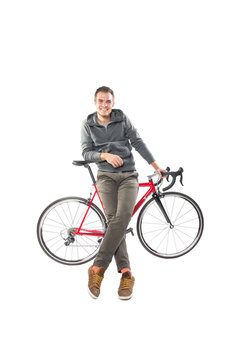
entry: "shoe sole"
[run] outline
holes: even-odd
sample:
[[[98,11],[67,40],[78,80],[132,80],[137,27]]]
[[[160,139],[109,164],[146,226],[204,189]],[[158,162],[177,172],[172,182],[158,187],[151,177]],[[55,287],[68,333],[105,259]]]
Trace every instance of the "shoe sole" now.
[[[132,298],[132,295],[126,297],[122,296],[118,296],[120,300],[128,300]]]
[[[88,292],[90,296],[94,299],[98,299],[98,296],[96,296],[91,292],[89,288],[88,287]]]

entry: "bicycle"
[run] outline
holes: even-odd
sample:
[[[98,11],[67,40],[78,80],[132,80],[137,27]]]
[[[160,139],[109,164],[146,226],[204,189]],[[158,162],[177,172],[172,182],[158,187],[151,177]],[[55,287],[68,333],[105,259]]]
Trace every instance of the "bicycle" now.
[[[150,188],[136,204],[132,216],[136,213],[150,195],[153,197],[145,203],[138,216],[137,223],[137,231],[138,237],[141,243],[147,251],[156,256],[163,258],[174,258],[179,257],[187,253],[193,249],[199,241],[202,235],[204,225],[204,221],[201,209],[193,199],[186,195],[179,192],[167,192],[175,183],[178,176],[182,185],[183,172],[182,168],[174,172],[167,168],[167,172],[161,173],[169,180],[169,176],[173,177],[171,183],[160,191],[164,179],[159,177],[156,182],[152,181],[156,174],[148,175],[148,183],[139,183],[139,187],[146,187]],[[40,245],[46,254],[59,263],[70,265],[77,265],[85,263],[91,260],[96,256],[107,228],[107,220],[102,201],[98,192],[94,175],[90,166],[92,162],[88,161],[73,161],[73,165],[82,166],[88,169],[91,178],[93,182],[94,194],[91,191],[88,199],[73,196],[59,199],[49,204],[39,217],[37,228],[37,234]],[[97,194],[103,209],[103,212],[92,202]],[[132,227],[125,231],[134,235]]]

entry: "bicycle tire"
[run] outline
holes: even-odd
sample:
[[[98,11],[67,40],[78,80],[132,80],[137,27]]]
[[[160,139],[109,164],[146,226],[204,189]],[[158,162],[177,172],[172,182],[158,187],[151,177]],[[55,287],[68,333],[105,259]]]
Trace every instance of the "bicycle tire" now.
[[[68,265],[79,265],[87,262],[93,259],[97,255],[102,238],[101,236],[93,236],[81,235],[72,235],[73,231],[77,230],[86,211],[89,204],[88,200],[78,197],[64,197],[53,202],[46,207],[40,216],[37,225],[37,235],[39,243],[43,251],[52,259],[60,263]],[[91,227],[90,223],[94,224],[94,229],[105,233],[107,226],[106,219],[103,213],[96,205],[92,203],[85,221],[89,221],[89,230]],[[57,238],[55,246],[58,242],[58,249],[53,249],[53,244],[50,242]],[[54,232],[54,238],[50,238]]]
[[[193,249],[197,244],[201,238],[204,226],[204,220],[202,212],[198,204],[189,196],[178,192],[168,192],[161,194],[160,198],[165,209],[171,221],[173,228],[170,227],[156,202],[154,198],[150,199],[144,206],[139,214],[137,222],[137,233],[141,243],[147,251],[156,256],[163,258],[176,258],[184,255]],[[182,212],[184,208],[185,213]]]

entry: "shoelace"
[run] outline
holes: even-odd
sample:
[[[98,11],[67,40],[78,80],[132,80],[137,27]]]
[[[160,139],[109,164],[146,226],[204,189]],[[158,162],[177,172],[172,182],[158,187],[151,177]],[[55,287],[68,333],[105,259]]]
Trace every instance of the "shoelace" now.
[[[102,280],[103,280],[103,277],[98,276],[100,275],[94,274],[93,277],[93,286],[99,288],[100,288]]]
[[[123,289],[128,289],[130,286],[130,282],[131,284],[132,279],[123,278],[122,280],[121,278],[121,283],[120,288]]]

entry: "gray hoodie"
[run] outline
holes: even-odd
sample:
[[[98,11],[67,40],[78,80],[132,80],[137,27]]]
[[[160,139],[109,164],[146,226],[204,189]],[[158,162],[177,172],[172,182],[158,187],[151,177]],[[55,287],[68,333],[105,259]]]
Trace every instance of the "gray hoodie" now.
[[[148,149],[141,138],[136,129],[132,124],[127,116],[119,109],[113,109],[111,113],[111,118],[109,123],[105,126],[101,124],[97,121],[97,113],[90,114],[87,119],[83,121],[81,129],[81,138],[82,154],[85,160],[96,161],[99,170],[112,172],[135,171],[135,164],[132,153],[132,145],[149,164],[155,160],[153,156]],[[112,165],[105,161],[100,161],[100,156],[101,152],[115,154],[119,156],[123,159],[123,165],[115,169]]]

